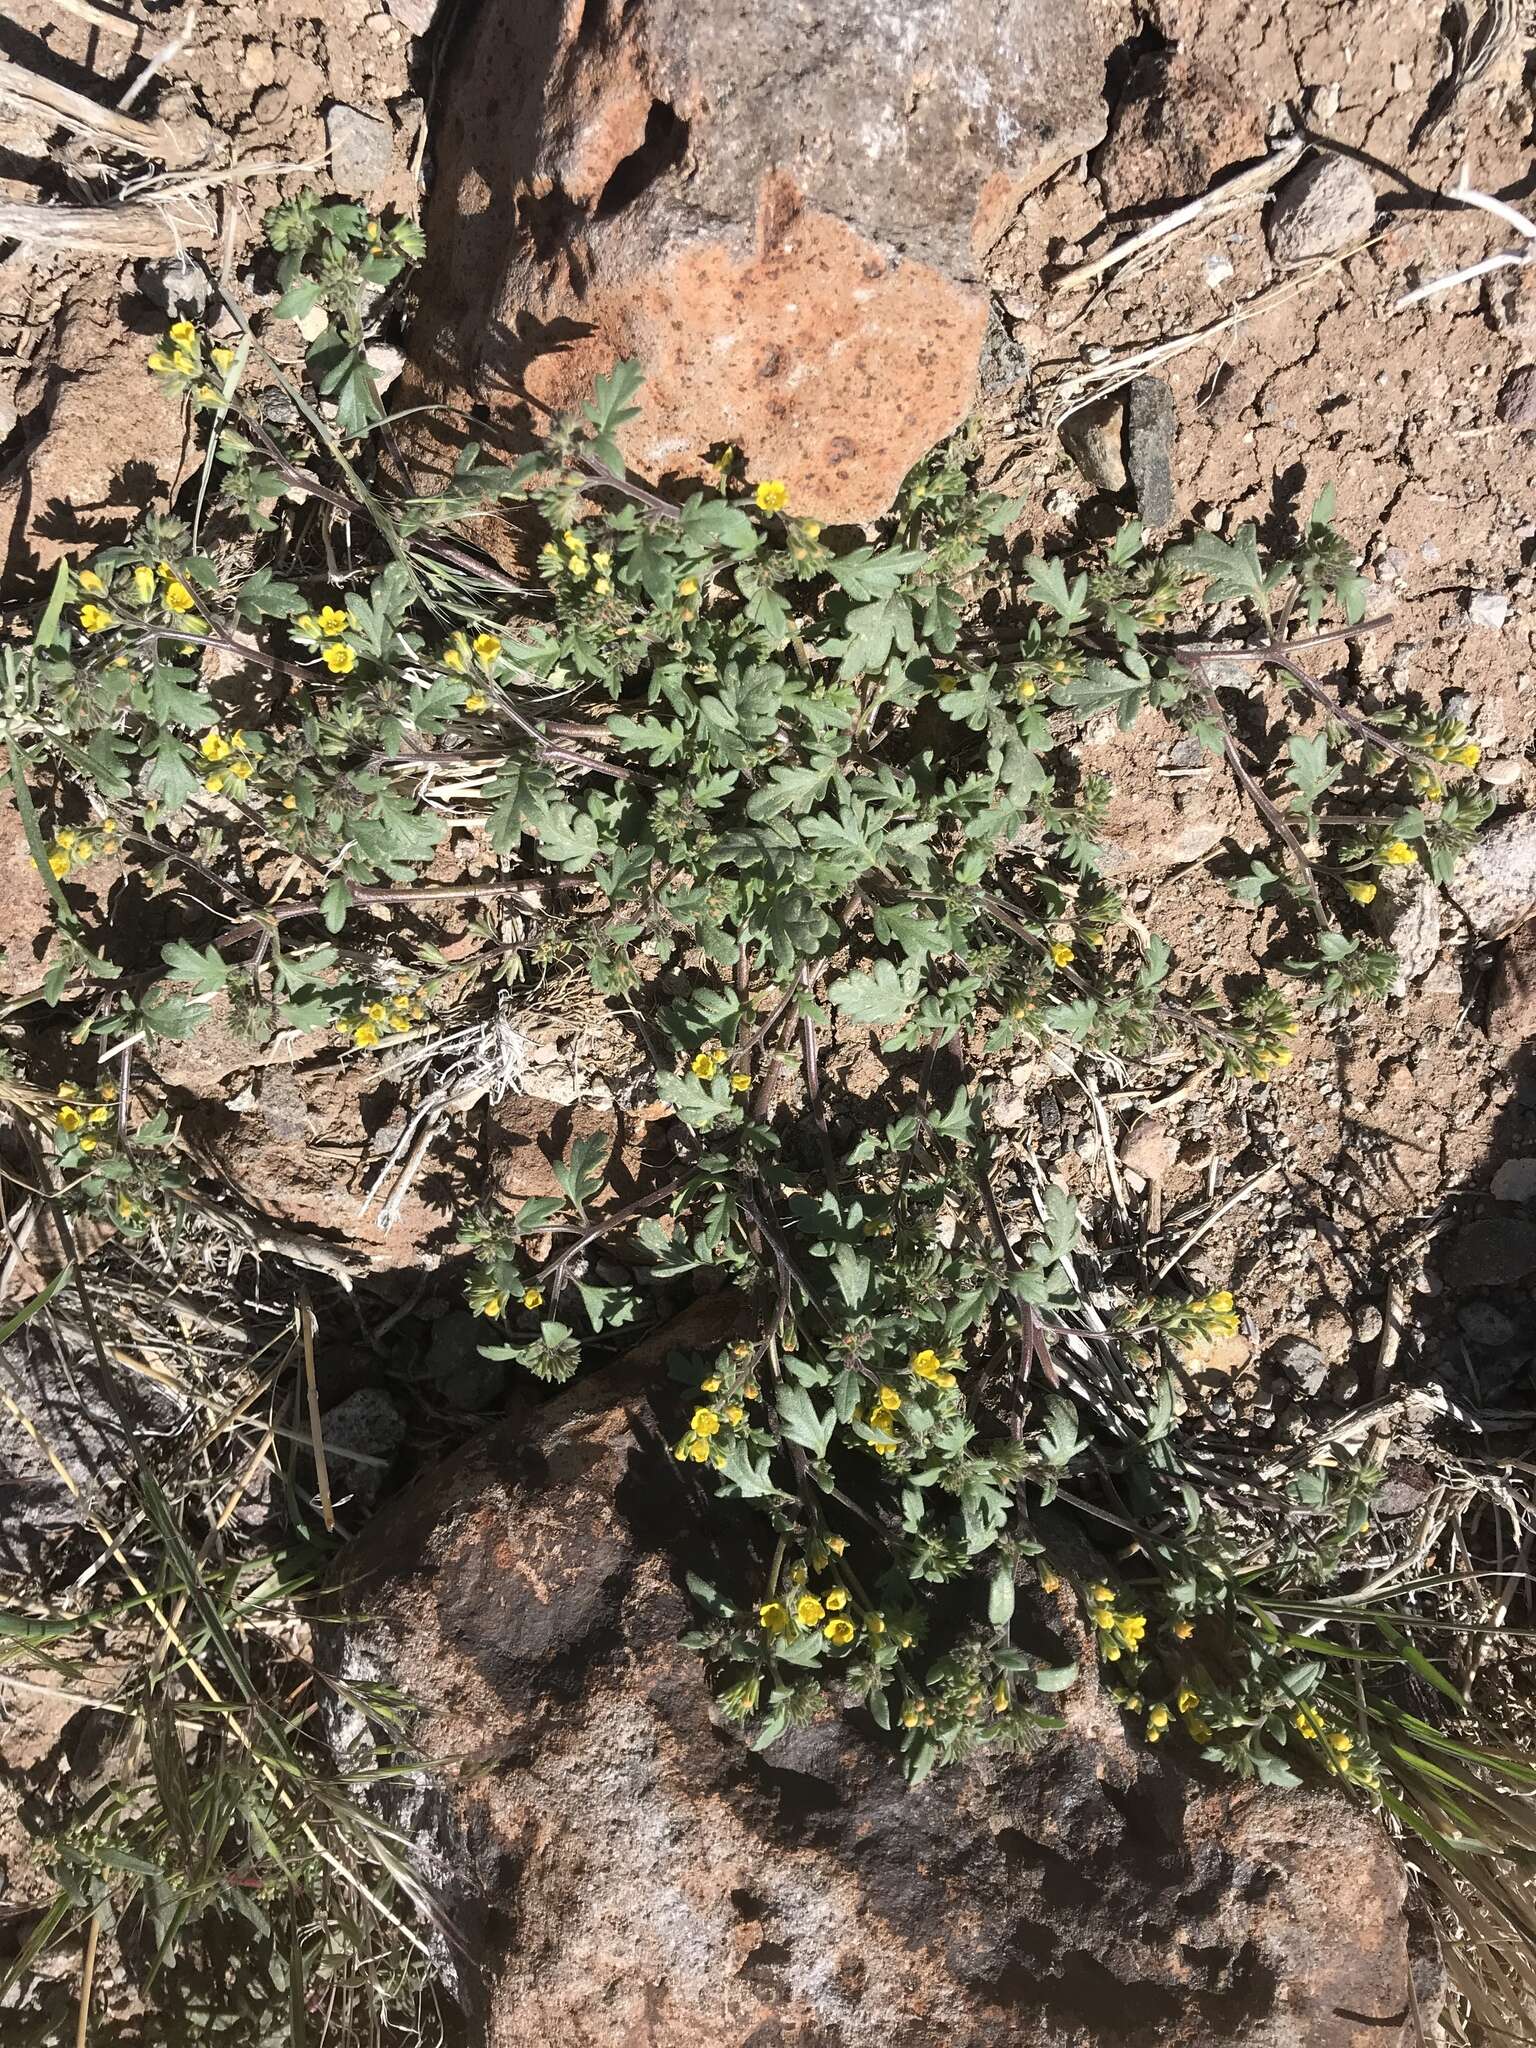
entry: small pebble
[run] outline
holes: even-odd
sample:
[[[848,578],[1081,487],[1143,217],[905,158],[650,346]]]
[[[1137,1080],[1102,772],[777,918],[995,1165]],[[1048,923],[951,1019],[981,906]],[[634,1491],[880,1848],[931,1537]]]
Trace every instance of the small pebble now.
[[[1457,1317],[1458,1326],[1470,1342],[1490,1348],[1497,1348],[1509,1343],[1515,1334],[1515,1325],[1512,1319],[1494,1304],[1482,1301],[1472,1301],[1462,1306]]]
[[[1526,1203],[1536,1199],[1536,1156],[1510,1159],[1500,1166],[1492,1178],[1491,1191],[1496,1199],[1518,1203]]]
[[[1507,621],[1510,609],[1510,600],[1504,592],[1479,591],[1470,594],[1466,607],[1468,619],[1472,625],[1489,630],[1501,630]]]

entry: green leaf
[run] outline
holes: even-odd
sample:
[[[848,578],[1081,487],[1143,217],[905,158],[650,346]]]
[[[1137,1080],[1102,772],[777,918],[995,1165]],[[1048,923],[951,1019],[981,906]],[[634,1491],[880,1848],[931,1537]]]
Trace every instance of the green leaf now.
[[[839,1012],[855,1022],[874,1024],[896,1023],[912,1006],[917,994],[916,975],[904,975],[889,960],[880,960],[871,972],[856,972],[841,977],[830,984],[827,991],[828,998]]]
[[[1048,1694],[1064,1691],[1077,1681],[1080,1666],[1074,1662],[1062,1666],[1037,1668],[1033,1674],[1036,1690]]]
[[[831,1262],[840,1294],[850,1308],[857,1309],[864,1303],[868,1293],[873,1271],[870,1261],[846,1244],[839,1244],[832,1256]]]
[[[1003,1628],[1009,1624],[1015,1611],[1016,1593],[1013,1564],[999,1564],[989,1580],[988,1599],[988,1619],[994,1627]]]
[[[185,941],[176,940],[162,947],[162,958],[175,979],[191,982],[196,993],[211,993],[222,989],[227,983],[229,972],[228,965],[212,945],[200,952]]]
[[[1207,597],[1213,600],[1240,599],[1262,606],[1267,595],[1266,578],[1258,556],[1256,527],[1250,522],[1239,528],[1229,543],[1208,532],[1197,535],[1190,543],[1170,549],[1165,558],[1169,565],[1191,575],[1202,576],[1207,582]]]
[[[555,1179],[577,1210],[584,1212],[586,1204],[601,1187],[608,1158],[612,1149],[612,1140],[603,1132],[596,1132],[573,1142],[569,1161],[556,1164],[553,1169]]]
[[[683,534],[690,547],[697,549],[719,546],[741,554],[755,551],[759,541],[758,531],[744,511],[720,499],[694,496],[683,506],[680,523]]]
[[[327,930],[335,934],[343,930],[351,905],[350,891],[345,879],[336,879],[326,890],[321,900],[321,914]]]
[[[795,1386],[781,1386],[776,1392],[776,1404],[783,1426],[783,1433],[788,1440],[811,1453],[817,1460],[825,1457],[837,1420],[835,1410],[829,1410],[824,1417],[819,1414],[808,1393],[802,1388]]]
[[[1057,614],[1068,627],[1078,623],[1087,613],[1088,576],[1080,573],[1069,588],[1062,563],[1031,555],[1021,564],[1035,600]]]

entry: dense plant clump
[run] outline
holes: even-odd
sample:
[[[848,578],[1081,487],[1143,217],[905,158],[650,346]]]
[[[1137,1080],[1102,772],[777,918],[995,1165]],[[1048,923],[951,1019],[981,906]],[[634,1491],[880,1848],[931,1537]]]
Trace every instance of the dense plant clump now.
[[[722,449],[711,481],[675,503],[626,477],[617,442],[637,387],[626,365],[515,461],[470,443],[437,493],[403,495],[366,343],[379,298],[421,253],[417,230],[306,196],[271,216],[286,317],[326,313],[297,381],[242,320],[228,339],[178,321],[148,365],[207,421],[207,463],[183,506],[61,572],[28,643],[5,648],[0,722],[17,802],[58,915],[40,998],[66,1014],[79,1077],[45,1091],[12,1074],[65,1206],[173,1243],[197,1179],[161,1115],[136,1125],[106,1078],[126,1046],[194,1033],[218,994],[251,1032],[326,1026],[360,1059],[498,1010],[533,966],[578,971],[625,1018],[676,1133],[676,1170],[621,1203],[606,1196],[607,1141],[576,1144],[551,1196],[462,1218],[470,1306],[487,1321],[487,1355],[557,1383],[613,1350],[662,1288],[693,1275],[735,1291],[753,1334],[677,1364],[672,1458],[723,1504],[736,1564],[694,1592],[720,1707],[761,1745],[833,1703],[860,1702],[894,1738],[914,1779],[987,1743],[1026,1750],[1058,1723],[1050,1704],[1078,1675],[1015,1642],[1019,1587],[1077,1599],[1116,1699],[1152,1743],[1179,1735],[1212,1762],[1277,1785],[1319,1770],[1431,1831],[1448,1782],[1478,1811],[1468,1752],[1418,1701],[1356,1680],[1409,1665],[1462,1705],[1444,1675],[1405,1640],[1395,1599],[1329,1607],[1361,1549],[1376,1472],[1339,1455],[1258,1477],[1191,1396],[1186,1347],[1234,1328],[1234,1300],[1112,1286],[1096,1268],[1072,1200],[1007,1148],[973,1068],[1015,1046],[1085,1065],[1171,1047],[1256,1087],[1288,1065],[1301,1017],[1383,994],[1396,964],[1361,918],[1385,874],[1419,865],[1442,881],[1488,811],[1465,728],[1408,704],[1356,711],[1314,678],[1311,653],[1367,630],[1362,586],[1325,492],[1282,558],[1262,558],[1253,528],[1156,550],[1134,522],[1081,567],[1018,552],[1007,540],[1024,508],[978,489],[955,449],[922,463],[879,532],[829,531]],[[1235,776],[1270,848],[1232,881],[1241,902],[1281,906],[1297,947],[1282,977],[1226,988],[1130,920],[1096,856],[1109,791],[1074,756],[1084,722],[1109,712],[1127,727],[1153,706]],[[213,910],[149,980],[115,968],[60,886],[108,845],[162,891],[185,887]],[[451,826],[473,827],[500,866],[451,892],[481,904],[477,949],[450,962],[385,913],[446,893],[429,875]],[[820,1056],[831,1035],[863,1030],[892,1065],[851,1148],[833,1145]],[[1115,1566],[1083,1579],[1051,1552],[1049,1506],[1114,1545]],[[1270,684],[1288,727],[1278,771],[1259,767],[1242,732]],[[465,522],[498,513],[530,570],[518,576],[464,537]],[[597,1277],[598,1242],[623,1247],[633,1284]],[[492,906],[537,903],[510,944]],[[303,895],[269,898],[265,877],[302,874]]]

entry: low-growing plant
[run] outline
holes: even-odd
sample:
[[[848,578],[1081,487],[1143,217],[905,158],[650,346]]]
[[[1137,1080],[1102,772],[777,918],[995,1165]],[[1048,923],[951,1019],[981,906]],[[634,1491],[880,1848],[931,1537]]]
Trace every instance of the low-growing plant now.
[[[835,1701],[858,1701],[897,1742],[914,1779],[985,1744],[1027,1750],[1051,1730],[1078,1659],[1035,1656],[1015,1640],[1019,1587],[1076,1599],[1108,1684],[1151,1742],[1179,1733],[1213,1762],[1277,1785],[1319,1772],[1425,1827],[1446,1738],[1376,1679],[1436,1677],[1394,1605],[1367,1650],[1330,1625],[1329,1592],[1359,1555],[1373,1475],[1340,1458],[1259,1489],[1191,1389],[1186,1346],[1233,1327],[1235,1303],[1081,1279],[1082,1217],[1000,1139],[974,1065],[1017,1046],[1083,1065],[1173,1049],[1256,1088],[1288,1065],[1303,1017],[1382,995],[1397,964],[1364,915],[1386,876],[1417,869],[1442,882],[1489,808],[1464,726],[1412,703],[1359,706],[1313,668],[1377,626],[1325,491],[1285,554],[1264,558],[1252,527],[1155,549],[1135,522],[1077,566],[1017,547],[1022,507],[977,488],[955,450],[934,453],[871,531],[830,530],[725,449],[706,484],[673,501],[628,477],[620,453],[639,373],[622,363],[515,460],[470,441],[441,489],[407,494],[367,355],[371,318],[420,248],[414,230],[306,197],[273,214],[286,315],[327,314],[297,382],[280,365],[274,331],[176,324],[149,367],[209,420],[208,461],[191,514],[151,517],[125,542],[62,569],[28,643],[6,649],[0,738],[59,929],[38,998],[64,1010],[80,1073],[29,1104],[71,1206],[172,1233],[188,1176],[138,1166],[174,1147],[163,1117],[136,1122],[96,1076],[129,1046],[193,1032],[220,996],[253,1028],[336,1027],[351,1057],[377,1057],[447,1013],[487,1015],[531,954],[582,973],[630,1025],[676,1136],[676,1170],[612,1201],[606,1140],[575,1146],[551,1196],[462,1218],[470,1306],[487,1321],[486,1356],[564,1383],[679,1280],[730,1288],[752,1333],[678,1369],[673,1458],[760,1531],[699,1597],[698,1644],[725,1712],[761,1746]],[[1199,742],[1251,803],[1267,849],[1233,881],[1236,900],[1285,928],[1274,978],[1231,986],[1129,921],[1098,856],[1110,789],[1078,764],[1084,724],[1154,710]],[[208,904],[149,979],[74,911],[62,885],[108,844],[159,889]],[[441,899],[544,904],[529,946],[484,943],[450,963],[389,913]],[[857,1142],[836,1140],[824,1049],[866,1033],[893,1077],[860,1107]],[[1046,1506],[1131,1546],[1087,1581],[1052,1557]],[[451,827],[471,829],[499,865],[449,888],[430,878]],[[599,1277],[597,1244],[622,1249],[635,1281]],[[299,897],[269,894],[277,867],[304,878]]]

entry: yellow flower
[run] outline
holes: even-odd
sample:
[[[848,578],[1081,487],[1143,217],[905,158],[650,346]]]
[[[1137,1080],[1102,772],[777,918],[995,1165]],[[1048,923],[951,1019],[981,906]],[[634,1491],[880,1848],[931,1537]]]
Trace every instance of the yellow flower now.
[[[369,1047],[377,1045],[380,1041],[380,1035],[377,1025],[371,1021],[365,1021],[356,1027],[352,1034],[354,1044],[360,1047]]]
[[[1192,1715],[1186,1722],[1187,1732],[1192,1739],[1198,1742],[1208,1742],[1212,1735],[1211,1725],[1202,1717]]]
[[[282,807],[286,810],[294,810],[297,806],[297,798],[290,792],[284,794],[281,801]]]
[[[1180,1688],[1177,1698],[1178,1711],[1182,1714],[1187,1714],[1200,1705],[1200,1695],[1187,1685]]]
[[[931,1349],[926,1348],[915,1353],[910,1361],[910,1368],[917,1376],[930,1380],[936,1379],[941,1368],[942,1362],[937,1353]]]
[[[444,665],[455,671],[462,671],[464,664],[462,651],[457,646],[449,646],[443,650],[440,658]]]
[[[492,1318],[499,1316],[504,1306],[504,1298],[499,1294],[493,1293],[483,1299],[476,1312],[485,1317]]]
[[[848,1595],[845,1589],[838,1587],[829,1591],[825,1597],[825,1605],[828,1612],[836,1613],[844,1609],[848,1603]]]
[[[1234,1295],[1228,1290],[1219,1290],[1208,1297],[1207,1307],[1221,1314],[1231,1313],[1235,1306]]]
[[[1188,1619],[1181,1619],[1173,1624],[1173,1632],[1176,1637],[1182,1640],[1187,1640],[1193,1635],[1195,1627],[1194,1622]]]
[[[105,586],[101,577],[93,570],[87,568],[78,572],[77,580],[81,588],[91,593],[99,593],[105,590]]]
[[[1095,1584],[1088,1589],[1091,1600],[1098,1604],[1112,1603],[1114,1597],[1113,1591],[1109,1586],[1102,1584]]]
[[[1071,945],[1063,941],[1059,941],[1051,945],[1050,951],[1051,957],[1055,965],[1059,968],[1063,968],[1071,964],[1075,956]]]
[[[95,849],[91,841],[82,839],[74,849],[73,858],[78,863],[83,863],[88,861],[93,857]]]
[[[819,538],[822,529],[820,521],[808,519],[801,522],[801,529],[805,537],[813,542]]]
[[[354,671],[357,659],[356,650],[344,642],[333,641],[323,649],[322,658],[327,669],[334,674],[343,675]]]
[[[1406,866],[1416,864],[1418,856],[1414,848],[1400,839],[1392,841],[1382,849],[1379,857],[1383,864],[1391,866]]]
[[[1160,1730],[1167,1726],[1170,1718],[1168,1708],[1163,1705],[1159,1704],[1152,1707],[1148,1715],[1149,1728]]]
[[[744,1072],[732,1073],[730,1080],[730,1087],[733,1093],[745,1093],[751,1088],[751,1078],[749,1074]]]
[[[782,511],[787,502],[787,487],[781,480],[768,480],[757,485],[754,495],[757,508],[768,515]]]
[[[147,364],[151,371],[159,373],[170,372],[175,366],[171,358],[160,351],[156,350],[151,352],[147,359]]]
[[[882,1384],[877,1397],[876,1406],[880,1409],[893,1412],[901,1407],[901,1397],[897,1390]]]
[[[488,665],[498,657],[501,651],[502,644],[498,636],[488,631],[477,634],[472,644],[474,653],[481,662]]]
[[[695,1055],[690,1064],[690,1070],[695,1077],[707,1082],[713,1079],[717,1071],[719,1063],[715,1056],[706,1051],[702,1051]]]
[[[611,581],[607,576],[600,575],[594,578],[593,587],[594,593],[599,596],[605,596],[611,593],[612,586]]]
[[[1059,1591],[1062,1583],[1059,1575],[1052,1569],[1048,1567],[1040,1570],[1039,1581],[1041,1590],[1047,1594],[1053,1594]]]
[[[690,597],[697,595],[699,587],[697,580],[690,576],[681,580],[678,586],[679,596]]]
[[[726,1419],[732,1426],[739,1426],[745,1419],[746,1411],[739,1403],[733,1403],[727,1406],[725,1413]]]
[[[75,1133],[85,1126],[85,1117],[78,1109],[66,1104],[57,1111],[55,1120],[57,1127],[69,1133]]]
[[[815,1595],[807,1593],[800,1596],[795,1605],[795,1618],[802,1627],[813,1627],[823,1619],[825,1611],[823,1604]]]
[[[713,1375],[700,1382],[700,1391],[712,1394],[720,1390],[721,1382],[718,1377]]]
[[[464,705],[465,712],[473,713],[485,710],[488,700],[481,692],[475,691],[469,693],[466,697]]]
[[[691,1420],[691,1427],[696,1436],[711,1437],[719,1432],[721,1425],[721,1417],[710,1408],[700,1407],[694,1411]]]
[[[524,1308],[531,1311],[540,1308],[544,1302],[544,1295],[542,1289],[535,1285],[530,1285],[522,1293],[522,1304]]]
[[[155,579],[152,571],[145,563],[134,566],[132,577],[135,595],[140,603],[147,603],[153,598],[155,590]]]
[[[788,1630],[790,1623],[789,1609],[781,1602],[774,1599],[760,1604],[757,1611],[759,1624],[762,1628],[773,1634],[782,1634]]]
[[[111,1110],[103,1103],[92,1109],[88,1115],[88,1122],[93,1125],[100,1125],[105,1123],[110,1119]]]
[[[82,629],[88,633],[102,632],[112,627],[115,622],[113,615],[104,608],[92,603],[87,603],[80,608],[79,618]]]
[[[234,351],[229,347],[215,344],[208,350],[212,361],[221,373],[227,372],[234,360]]]
[[[221,774],[214,774],[204,779],[203,786],[206,793],[216,796],[221,793],[225,785],[225,777]]]
[[[197,340],[197,331],[195,325],[190,321],[183,319],[172,324],[168,330],[168,338],[172,343],[183,346],[189,345]]]
[[[211,729],[202,739],[199,744],[199,750],[204,758],[211,762],[218,762],[228,757],[231,751],[230,744],[217,729]]]
[[[71,859],[69,852],[61,848],[57,848],[48,854],[48,866],[51,873],[57,878],[62,878],[70,871]]]
[[[824,1631],[825,1638],[834,1645],[844,1646],[854,1640],[855,1630],[853,1622],[845,1617],[840,1617],[829,1622]]]
[[[1353,1750],[1353,1741],[1350,1735],[1342,1730],[1336,1730],[1329,1733],[1326,1739],[1328,1747],[1338,1755],[1347,1755]]]
[[[174,578],[166,584],[164,597],[167,608],[176,615],[191,612],[196,604],[192,594],[181,581]]]
[[[90,1153],[97,1149],[98,1141],[92,1137],[84,1137],[79,1140],[79,1146],[82,1152]]]
[[[338,636],[347,630],[353,623],[349,612],[343,608],[326,605],[321,610],[318,616],[319,631],[326,637]]]
[[[1481,753],[1480,747],[1475,742],[1466,742],[1451,753],[1450,759],[1459,765],[1470,768],[1476,766],[1480,759]]]

